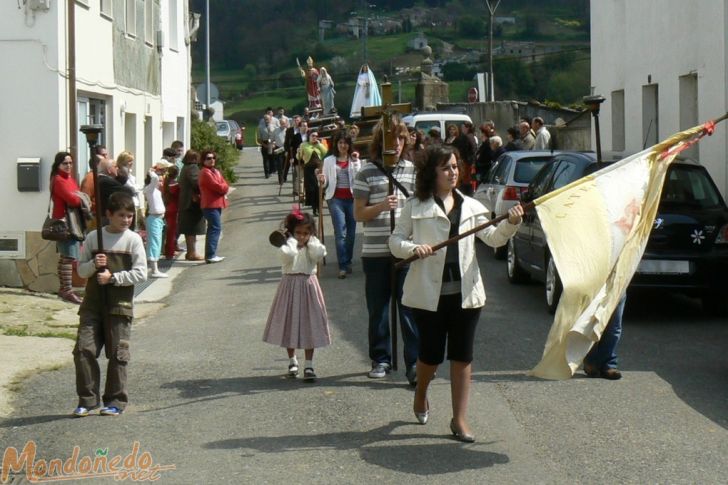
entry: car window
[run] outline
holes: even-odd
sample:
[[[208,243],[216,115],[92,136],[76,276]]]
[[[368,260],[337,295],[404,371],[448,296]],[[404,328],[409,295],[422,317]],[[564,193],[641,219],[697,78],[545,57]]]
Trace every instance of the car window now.
[[[505,185],[507,181],[508,174],[513,163],[513,159],[508,156],[502,156],[497,162],[497,163],[493,168],[491,172],[490,183],[500,185]]]
[[[516,162],[515,171],[513,176],[514,182],[525,183],[530,183],[538,172],[552,157],[540,157],[538,158],[527,158],[521,159]]]
[[[672,165],[669,170],[664,183],[661,198],[661,203],[666,204],[679,204],[702,209],[713,208],[721,206],[721,198],[707,171],[701,167]]]
[[[440,126],[440,122],[437,120],[430,120],[428,121],[419,121],[415,123],[415,128],[417,129],[421,129],[423,130],[426,135],[432,127],[437,127],[439,130]]]
[[[558,160],[547,163],[536,175],[529,186],[529,195],[533,198],[539,197],[545,194],[550,181],[552,180],[554,173],[560,164]]]
[[[229,127],[227,123],[225,122],[217,122],[216,124],[218,132],[219,131],[227,130]]]
[[[567,185],[580,177],[581,175],[576,164],[568,160],[564,160],[559,165],[554,175],[552,187],[552,191],[558,189]]]

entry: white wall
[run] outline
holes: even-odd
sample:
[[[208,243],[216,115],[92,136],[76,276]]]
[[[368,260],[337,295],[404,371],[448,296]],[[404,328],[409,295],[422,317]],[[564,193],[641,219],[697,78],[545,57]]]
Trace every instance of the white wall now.
[[[189,90],[190,86],[189,79],[189,67],[187,46],[185,42],[185,36],[186,0],[166,0],[161,3],[161,12],[159,25],[164,33],[164,46],[162,50],[162,123],[177,123],[177,117],[184,117],[187,125],[189,123],[190,101]],[[183,141],[187,147],[189,143],[189,126],[183,126],[185,136]],[[176,43],[172,38],[172,32],[176,32]],[[165,144],[162,148],[170,146]],[[174,26],[169,23],[174,21]]]
[[[594,93],[603,95],[607,100],[602,106],[600,117],[602,148],[606,151],[612,151],[612,121],[611,92],[624,89],[625,119],[625,152],[633,153],[642,149],[643,142],[642,115],[642,87],[651,83],[658,85],[659,119],[658,139],[663,139],[680,130],[679,77],[696,72],[698,87],[698,121],[703,122],[720,116],[728,110],[726,88],[726,27],[728,20],[725,0],[702,0],[698,2],[686,2],[682,0],[593,0],[591,4],[591,74]],[[726,169],[726,123],[721,123],[713,136],[702,140],[697,151],[701,163],[706,166],[724,195],[728,192],[728,173]]]
[[[0,5],[0,30],[2,34],[0,42],[0,58],[3,64],[0,86],[3,102],[0,112],[0,132],[2,139],[0,146],[0,158],[5,176],[0,177],[0,206],[8,208],[22,208],[22,210],[8,210],[4,216],[2,231],[39,231],[45,216],[48,199],[48,182],[50,170],[55,153],[67,147],[65,136],[61,136],[59,121],[59,97],[65,98],[66,83],[57,73],[58,68],[65,71],[65,65],[59,65],[59,59],[65,59],[65,55],[59,55],[57,37],[60,29],[55,12],[60,2],[53,2],[51,11],[26,16],[24,10],[18,10],[16,2],[2,1]],[[41,192],[17,192],[16,161],[17,157],[41,157]]]
[[[69,147],[72,134],[68,133],[66,65],[66,1],[52,1],[50,10],[33,12],[26,8],[19,9],[16,1],[2,0],[0,4],[0,57],[3,61],[3,74],[0,78],[0,92],[4,97],[0,118],[0,131],[3,141],[0,145],[0,159],[5,166],[6,177],[0,177],[0,203],[4,207],[22,207],[23,211],[9,211],[4,220],[2,231],[39,231],[44,218],[48,199],[48,179],[54,154]],[[99,0],[91,0],[86,7],[76,3],[76,67],[78,95],[106,100],[107,147],[113,156],[124,150],[131,150],[136,154],[135,174],[138,180],[143,180],[145,169],[158,160],[164,147],[163,122],[174,123],[176,133],[185,133],[185,143],[189,144],[189,67],[187,47],[184,42],[187,0],[161,0],[161,12],[154,22],[154,30],[168,28],[170,2],[177,7],[178,52],[170,51],[168,41],[162,53],[162,95],[154,95],[115,84],[113,53],[114,23],[100,14]],[[41,192],[17,192],[16,161],[17,157],[38,157],[42,159]],[[145,140],[145,116],[152,119],[151,140]],[[126,122],[127,114],[135,114],[133,126]],[[136,140],[133,147],[126,146],[126,140]],[[151,157],[145,155],[146,145],[150,145]],[[79,125],[89,121],[79,118]],[[133,133],[124,133],[128,127]]]

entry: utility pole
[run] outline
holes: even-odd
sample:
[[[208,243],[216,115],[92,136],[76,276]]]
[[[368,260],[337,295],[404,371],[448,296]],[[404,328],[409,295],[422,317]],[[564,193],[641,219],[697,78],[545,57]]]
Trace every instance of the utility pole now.
[[[494,85],[493,62],[493,39],[494,17],[495,12],[499,5],[500,0],[496,0],[493,5],[490,0],[485,0],[485,2],[490,14],[489,29],[489,100],[491,102],[495,101],[494,96]]]
[[[206,72],[206,77],[205,81],[206,85],[206,109],[208,116],[208,121],[210,116],[211,102],[210,68],[210,7],[209,0],[206,0],[205,22],[206,50],[205,64]]]

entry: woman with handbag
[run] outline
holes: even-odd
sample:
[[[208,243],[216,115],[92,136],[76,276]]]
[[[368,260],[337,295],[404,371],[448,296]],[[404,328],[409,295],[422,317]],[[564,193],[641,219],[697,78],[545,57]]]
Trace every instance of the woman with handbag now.
[[[69,152],[59,152],[55,156],[50,175],[50,188],[53,207],[51,215],[51,219],[67,219],[67,213],[69,209],[80,209],[82,202],[78,193],[80,189],[76,181],[72,176],[73,161]],[[80,297],[73,292],[72,279],[74,261],[78,260],[80,242],[73,238],[56,242],[59,255],[58,266],[58,274],[60,287],[58,295],[62,299],[71,303],[80,305],[82,301]]]

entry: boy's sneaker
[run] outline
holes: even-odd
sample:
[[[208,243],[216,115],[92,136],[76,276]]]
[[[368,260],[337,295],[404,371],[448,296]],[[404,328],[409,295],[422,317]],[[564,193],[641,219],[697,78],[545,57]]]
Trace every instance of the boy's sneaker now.
[[[154,272],[149,275],[153,278],[168,278],[169,276],[168,274],[161,272],[157,271],[159,272]]]
[[[290,364],[288,367],[288,376],[291,377],[297,377],[299,373],[299,369],[298,364]]]
[[[315,373],[313,368],[308,367],[304,369],[304,381],[314,381],[317,377]]]
[[[391,366],[387,363],[375,363],[372,367],[368,374],[368,378],[382,378],[386,376],[390,372]]]
[[[124,411],[114,406],[107,406],[109,407],[105,407],[100,410],[100,415],[105,416],[117,416],[119,415]]]
[[[206,260],[206,263],[210,264],[215,263],[217,263],[222,261],[226,258],[225,257],[219,256],[214,256]]]
[[[79,406],[72,412],[72,416],[80,418],[81,417],[86,417],[88,416],[91,409],[81,406]],[[91,408],[94,409],[96,408]]]

